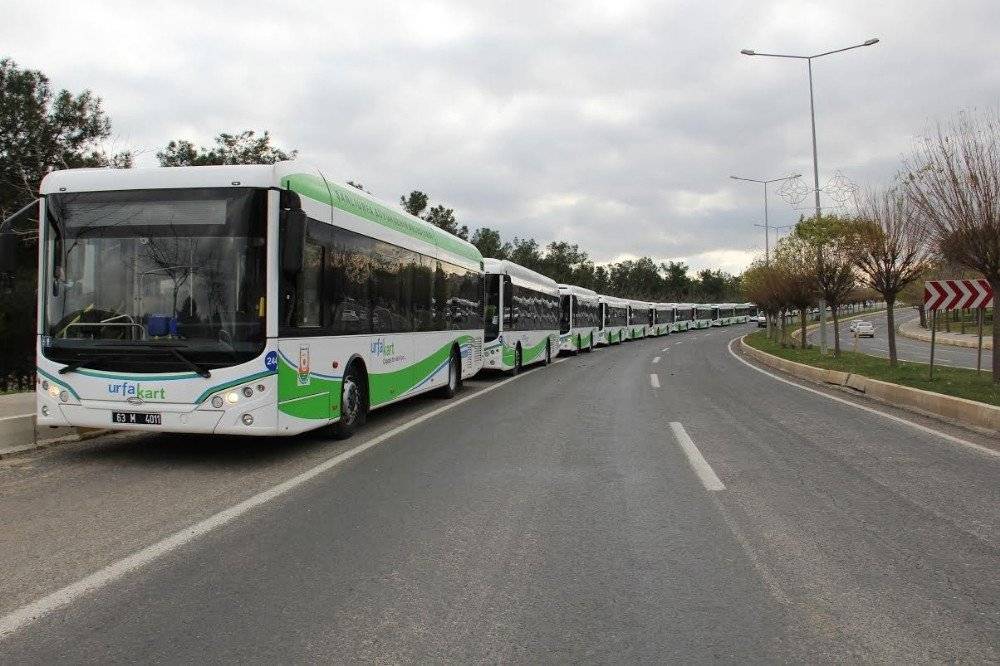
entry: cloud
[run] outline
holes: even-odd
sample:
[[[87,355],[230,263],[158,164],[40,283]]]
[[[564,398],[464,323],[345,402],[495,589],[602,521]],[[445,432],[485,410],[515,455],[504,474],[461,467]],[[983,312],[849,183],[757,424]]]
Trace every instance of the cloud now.
[[[454,208],[462,224],[500,228],[503,235],[575,241],[601,263],[621,256],[684,257],[690,264],[739,271],[763,247],[761,191],[727,176],[772,177],[798,172],[811,184],[812,160],[805,62],[740,56],[740,48],[809,53],[880,37],[880,44],[814,62],[821,184],[839,171],[861,185],[888,181],[916,132],[964,107],[998,105],[1000,62],[995,57],[994,26],[1000,24],[1000,4],[987,0],[960,3],[739,1],[727,3],[649,2],[510,2],[499,3],[437,2],[374,2],[349,5],[242,3],[238,6],[198,2],[144,3],[8,2],[0,32],[5,55],[48,74],[56,87],[97,91],[114,122],[116,147],[133,146],[147,165],[172,137],[208,144],[217,132],[267,128],[282,147],[294,148],[337,180],[357,179],[390,203],[415,188]],[[791,224],[806,210],[773,196],[769,210],[772,225]]]

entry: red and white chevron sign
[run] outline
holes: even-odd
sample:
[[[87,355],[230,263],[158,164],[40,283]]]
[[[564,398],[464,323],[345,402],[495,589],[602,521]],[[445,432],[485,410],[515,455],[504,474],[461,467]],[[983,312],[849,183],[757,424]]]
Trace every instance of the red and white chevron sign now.
[[[925,308],[929,310],[949,310],[963,308],[976,309],[992,305],[993,291],[986,279],[964,279],[962,280],[938,280],[925,282],[924,303]]]

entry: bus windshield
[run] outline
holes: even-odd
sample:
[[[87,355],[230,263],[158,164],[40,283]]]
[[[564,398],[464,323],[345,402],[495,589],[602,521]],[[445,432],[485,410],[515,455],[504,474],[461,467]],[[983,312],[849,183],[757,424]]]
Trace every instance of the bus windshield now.
[[[561,303],[560,332],[564,334],[569,332],[571,328],[571,305],[572,297],[569,295],[562,295],[560,299]]]
[[[264,345],[266,191],[243,188],[93,192],[49,195],[46,199],[47,256],[44,274],[43,353],[50,359],[77,367],[134,372],[169,372],[195,370],[208,375],[208,369],[242,363],[260,354]]]

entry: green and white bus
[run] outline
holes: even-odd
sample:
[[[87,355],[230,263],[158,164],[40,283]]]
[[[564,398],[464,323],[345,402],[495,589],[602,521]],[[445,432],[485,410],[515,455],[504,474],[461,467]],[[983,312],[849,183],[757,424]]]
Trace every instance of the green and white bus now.
[[[629,323],[627,339],[640,339],[646,337],[647,331],[651,327],[653,320],[653,311],[651,303],[633,300],[629,300]]]
[[[134,169],[83,169],[52,172],[41,184],[37,342],[37,425],[248,435],[289,435],[332,424],[337,436],[346,436],[364,422],[368,411],[436,388],[448,397],[481,368],[483,340],[483,258],[473,245],[295,161],[271,165]]]
[[[547,365],[559,348],[560,297],[557,283],[548,277],[509,261],[486,258],[484,262],[486,287],[485,332],[483,351],[483,367],[516,373],[524,366],[539,363]]]
[[[598,334],[598,344],[609,345],[621,343],[627,329],[628,319],[628,302],[622,299],[610,296],[600,295],[599,299],[600,305],[600,326]]]
[[[672,332],[683,332],[688,330],[692,322],[694,314],[693,306],[689,304],[676,303],[672,304],[674,308],[674,320],[672,327]]]
[[[717,314],[717,310],[712,304],[695,304],[693,307],[693,319],[690,328],[695,329],[703,329],[710,328],[714,319]]]
[[[736,309],[736,305],[731,303],[723,303],[718,305],[719,310],[718,319],[720,326],[727,326],[737,323]]]
[[[752,317],[755,317],[757,313],[756,307],[751,303],[743,303],[736,306],[736,323],[748,323]]]
[[[672,330],[675,318],[675,312],[673,304],[663,303],[656,303],[653,307],[654,322],[650,329],[649,337],[656,337],[669,334]]]
[[[599,325],[600,306],[598,294],[591,290],[571,285],[559,285],[561,305],[560,328],[560,350],[575,354],[581,351],[592,351],[597,341],[596,337]]]

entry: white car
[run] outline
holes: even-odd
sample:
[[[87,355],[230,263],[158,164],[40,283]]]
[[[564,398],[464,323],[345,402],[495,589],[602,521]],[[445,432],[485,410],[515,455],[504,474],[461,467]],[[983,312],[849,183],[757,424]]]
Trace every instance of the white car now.
[[[757,323],[757,328],[765,328],[767,325],[767,315],[761,314],[752,319]]]
[[[875,334],[875,327],[871,322],[863,321],[857,321],[851,324],[850,330],[856,337],[867,337],[874,338]]]

